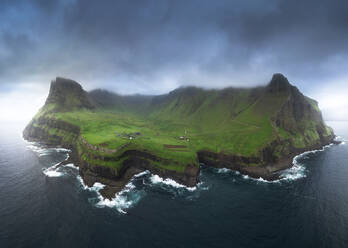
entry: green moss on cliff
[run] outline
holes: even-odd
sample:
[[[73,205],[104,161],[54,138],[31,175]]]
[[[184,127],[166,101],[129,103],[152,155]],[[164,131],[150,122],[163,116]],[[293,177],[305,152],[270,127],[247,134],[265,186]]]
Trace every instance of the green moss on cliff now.
[[[134,150],[155,156],[158,160],[148,159],[152,165],[165,170],[184,171],[187,165],[199,165],[197,152],[205,150],[226,155],[248,158],[257,158],[259,162],[239,162],[241,166],[257,166],[289,154],[295,149],[304,149],[320,143],[322,138],[332,136],[332,130],[324,125],[317,102],[304,96],[281,75],[275,75],[268,86],[251,89],[241,89],[205,90],[193,87],[178,89],[167,95],[149,98],[145,97],[124,97],[108,94],[109,100],[93,98],[94,102],[105,103],[106,105],[91,106],[90,96],[74,83],[54,84],[45,105],[34,118],[33,126],[44,129],[52,138],[60,138],[66,143],[70,143],[77,147],[78,152],[83,160],[89,163],[120,169],[126,157],[122,157],[125,152]],[[78,135],[59,128],[39,123],[40,118],[57,121],[78,127],[79,131]],[[98,92],[97,96],[102,97],[103,93]],[[83,140],[88,143],[84,145]]]

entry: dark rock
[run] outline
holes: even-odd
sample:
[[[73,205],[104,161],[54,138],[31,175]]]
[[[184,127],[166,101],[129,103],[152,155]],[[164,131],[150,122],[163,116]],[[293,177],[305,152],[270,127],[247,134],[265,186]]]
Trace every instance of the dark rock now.
[[[94,107],[93,103],[89,98],[87,93],[82,89],[81,85],[76,82],[72,80],[59,77],[57,77],[55,81],[52,81],[48,97],[47,97],[45,105],[53,104],[56,106],[50,111],[61,111],[70,110],[76,108],[81,109],[79,108],[93,109]]]
[[[292,85],[290,84],[288,80],[284,75],[280,73],[275,73],[277,74],[274,74],[270,82],[267,87],[267,91],[272,93],[281,92],[287,92],[291,89]]]

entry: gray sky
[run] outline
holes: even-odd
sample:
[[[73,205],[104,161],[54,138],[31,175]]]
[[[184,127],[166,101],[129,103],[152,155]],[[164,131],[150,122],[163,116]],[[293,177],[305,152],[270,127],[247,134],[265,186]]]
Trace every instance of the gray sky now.
[[[253,86],[267,83],[274,72],[281,72],[304,93],[318,100],[326,119],[348,119],[348,59],[348,1],[344,0],[331,1],[315,0],[257,0],[253,1],[239,0],[220,0],[214,1],[194,0],[190,1],[146,0],[121,1],[113,0],[100,1],[93,0],[2,0],[0,6],[0,111],[9,111],[17,104],[19,109],[29,100],[31,109],[35,109],[42,104],[47,94],[49,82],[57,76],[69,77],[78,81],[88,90],[95,88],[104,88],[125,94],[130,93],[156,94],[165,93],[179,86],[186,85],[195,85],[212,88],[219,88],[229,86]]]

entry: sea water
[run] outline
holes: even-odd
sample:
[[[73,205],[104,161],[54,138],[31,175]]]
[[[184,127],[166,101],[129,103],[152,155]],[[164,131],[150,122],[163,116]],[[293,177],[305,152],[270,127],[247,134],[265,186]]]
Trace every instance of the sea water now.
[[[0,130],[0,247],[174,247],[348,247],[348,146],[344,143],[327,147],[322,150],[307,152],[295,158],[293,167],[282,172],[283,179],[271,182],[261,179],[254,179],[227,169],[215,169],[203,165],[200,176],[201,181],[196,187],[188,188],[172,180],[162,178],[147,171],[134,176],[124,189],[109,200],[102,197],[98,191],[104,187],[100,182],[88,188],[80,178],[78,168],[73,163],[57,167],[60,162],[68,158],[70,151],[62,148],[48,148],[37,143],[26,142],[21,137],[23,123],[1,123]],[[343,142],[348,136],[348,123],[342,122],[330,123]]]

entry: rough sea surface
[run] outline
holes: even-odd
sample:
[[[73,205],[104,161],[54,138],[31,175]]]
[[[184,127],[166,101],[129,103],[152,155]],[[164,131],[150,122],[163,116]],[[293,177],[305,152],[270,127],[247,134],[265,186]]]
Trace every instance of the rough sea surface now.
[[[22,123],[0,123],[0,247],[123,247],[210,247],[348,247],[348,145],[344,143],[327,147],[321,151],[309,152],[297,157],[294,161],[295,166],[283,173],[284,179],[274,182],[252,179],[229,170],[202,167],[201,182],[196,188],[186,188],[171,180],[166,180],[146,172],[137,175],[131,181],[112,201],[104,200],[98,192],[104,185],[97,183],[91,188],[84,186],[78,174],[78,170],[72,163],[57,169],[55,165],[69,157],[69,151],[64,149],[50,149],[35,143],[28,143],[21,138]],[[348,137],[348,122],[333,122],[329,123],[342,140]]]

